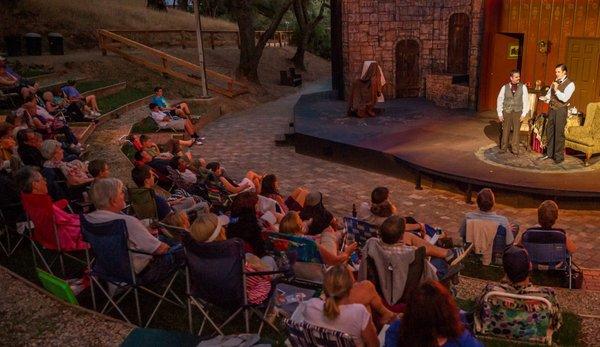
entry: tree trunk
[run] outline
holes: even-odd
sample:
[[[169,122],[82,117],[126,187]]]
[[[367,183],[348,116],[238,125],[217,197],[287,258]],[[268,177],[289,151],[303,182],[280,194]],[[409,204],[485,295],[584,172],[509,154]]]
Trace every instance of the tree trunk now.
[[[156,10],[163,11],[167,11],[167,9],[164,0],[147,0],[146,5],[148,7]]]
[[[250,81],[260,84],[258,73],[258,67],[264,49],[268,40],[273,37],[284,15],[289,9],[294,0],[287,0],[275,15],[268,29],[256,40],[255,36],[254,19],[254,15],[251,6],[251,0],[233,0],[231,3],[231,10],[238,23],[240,39],[240,56],[239,65],[237,69],[237,75]]]
[[[178,0],[177,5],[178,8],[183,11],[188,11],[188,0]]]
[[[312,21],[309,18],[308,7],[310,3],[306,0],[294,0],[293,7],[293,11],[299,27],[300,37],[297,44],[297,48],[295,54],[291,59],[297,69],[305,71],[306,67],[304,61],[305,52],[315,29],[320,22],[324,17],[323,13],[325,8],[330,6],[328,4],[325,0],[322,1],[319,13]]]

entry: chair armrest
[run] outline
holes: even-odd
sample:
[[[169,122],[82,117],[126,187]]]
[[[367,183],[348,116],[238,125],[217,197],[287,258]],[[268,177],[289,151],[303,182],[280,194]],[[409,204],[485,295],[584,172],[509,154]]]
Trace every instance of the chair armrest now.
[[[244,275],[249,276],[264,276],[280,274],[285,274],[290,272],[291,270],[291,268],[287,270],[266,271],[262,271],[250,272],[244,271]]]

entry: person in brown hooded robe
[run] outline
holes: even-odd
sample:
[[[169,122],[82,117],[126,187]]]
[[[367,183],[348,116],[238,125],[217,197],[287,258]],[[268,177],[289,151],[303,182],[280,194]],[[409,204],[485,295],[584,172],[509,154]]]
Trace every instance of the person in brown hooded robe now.
[[[375,108],[375,105],[379,96],[381,95],[382,91],[381,75],[378,63],[373,62],[369,66],[365,74],[360,78],[353,81],[349,102],[348,116],[356,116],[360,118],[373,117],[381,110]]]

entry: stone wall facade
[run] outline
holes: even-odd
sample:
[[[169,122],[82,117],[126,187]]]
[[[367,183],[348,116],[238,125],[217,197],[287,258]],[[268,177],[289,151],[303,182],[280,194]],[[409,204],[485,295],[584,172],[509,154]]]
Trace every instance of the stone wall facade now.
[[[479,67],[483,30],[483,0],[456,0],[452,1],[438,0],[342,0],[342,42],[344,62],[344,80],[346,92],[348,95],[353,80],[358,78],[365,60],[375,60],[381,65],[387,84],[384,89],[384,95],[388,98],[396,98],[395,78],[396,74],[395,53],[396,45],[400,40],[413,39],[420,45],[419,64],[421,76],[419,96],[425,96],[426,77],[431,74],[445,73],[446,69],[448,50],[448,28],[450,16],[456,13],[463,13],[469,16],[470,24],[470,36],[468,66],[469,82],[469,107],[474,108],[476,103]]]
[[[439,106],[454,109],[469,108],[469,86],[453,83],[453,76],[446,74],[430,74],[426,76],[426,99],[431,101]]]

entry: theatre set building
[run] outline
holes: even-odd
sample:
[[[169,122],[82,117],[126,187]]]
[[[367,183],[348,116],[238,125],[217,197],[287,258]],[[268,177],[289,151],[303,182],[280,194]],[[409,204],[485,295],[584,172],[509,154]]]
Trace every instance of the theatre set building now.
[[[578,86],[571,103],[583,111],[588,102],[600,100],[600,78],[598,65],[600,60],[600,0],[458,0],[454,1],[432,0],[332,0],[333,81],[334,89],[347,97],[353,80],[358,78],[364,61],[373,60],[380,64],[386,81],[383,91],[386,98],[425,97],[444,107],[476,109],[480,111],[493,109],[500,86],[507,81],[508,71],[518,67],[522,72],[522,81],[533,86],[538,79],[546,86],[554,80],[554,65],[565,62],[569,68],[569,76]]]

